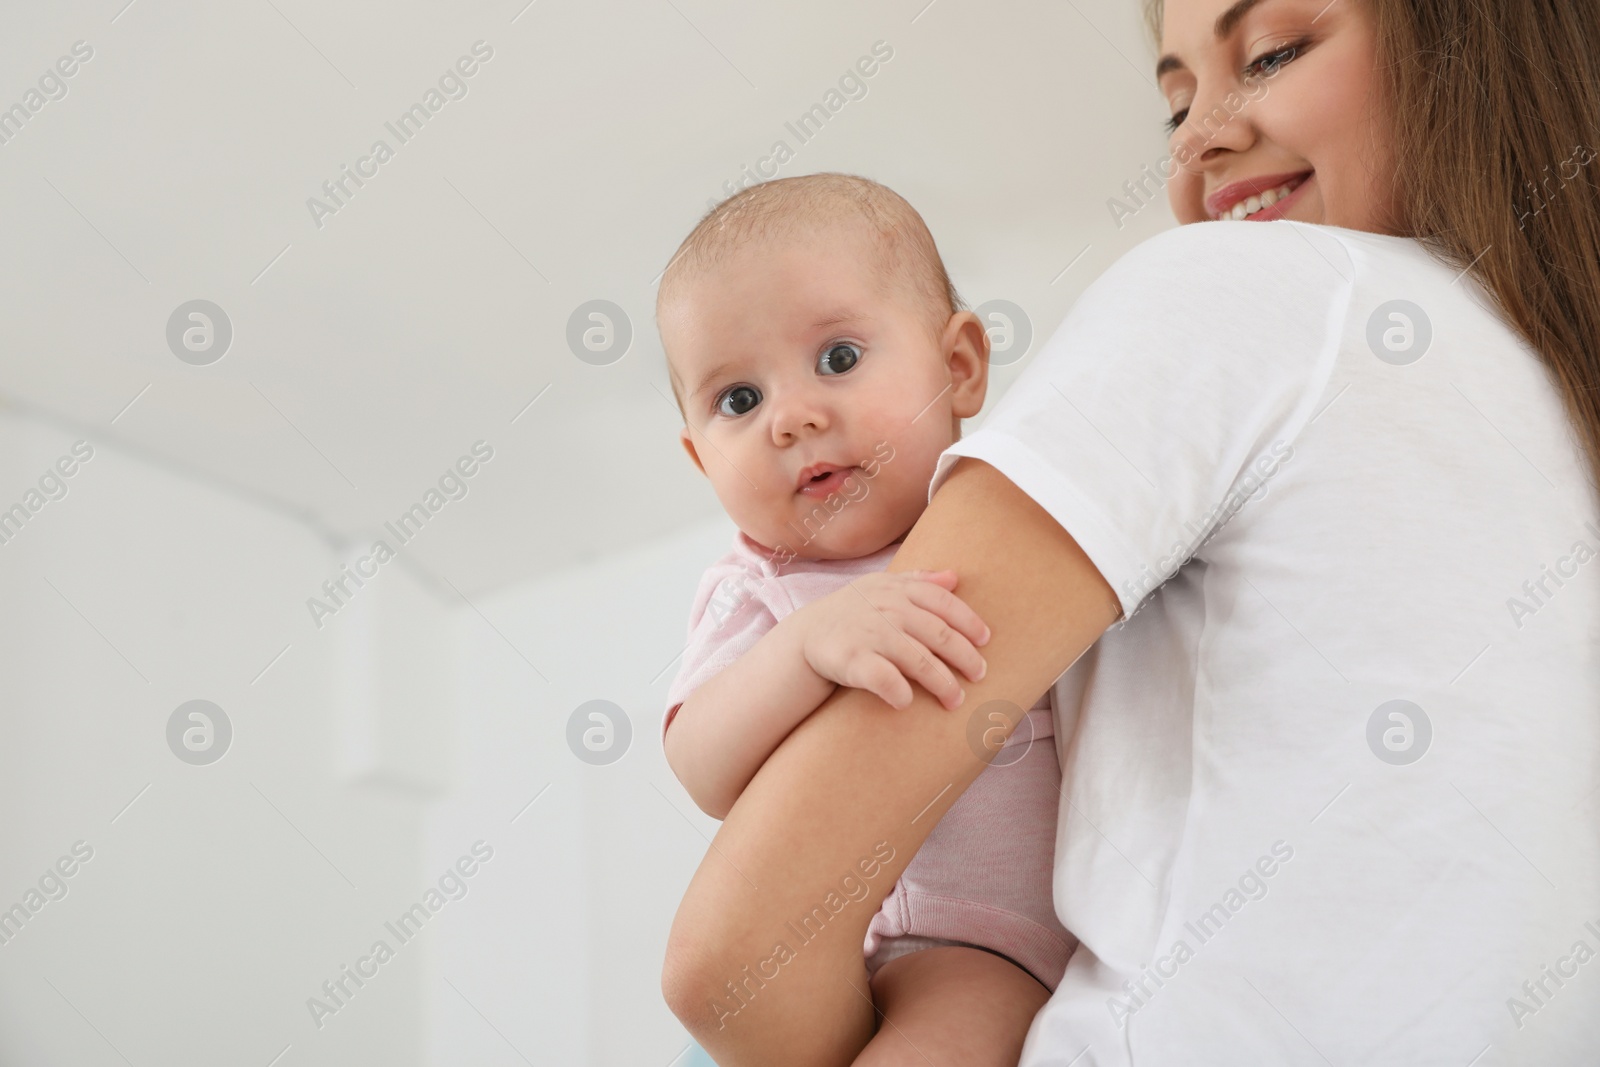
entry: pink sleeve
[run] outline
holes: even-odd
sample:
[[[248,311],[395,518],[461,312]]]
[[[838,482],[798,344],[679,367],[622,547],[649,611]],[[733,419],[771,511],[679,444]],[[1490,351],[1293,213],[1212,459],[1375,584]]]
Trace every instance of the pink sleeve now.
[[[677,673],[669,687],[662,727],[663,738],[680,705],[693,690],[739,658],[776,625],[777,617],[761,596],[766,580],[744,562],[730,555],[715,563],[703,575],[690,616],[687,641]]]

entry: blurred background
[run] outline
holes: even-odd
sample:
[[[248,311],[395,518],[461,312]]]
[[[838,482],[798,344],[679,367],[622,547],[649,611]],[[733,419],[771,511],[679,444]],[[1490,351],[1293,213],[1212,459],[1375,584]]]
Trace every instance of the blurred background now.
[[[659,968],[676,903],[716,829],[676,782],[660,751],[660,719],[701,570],[727,548],[735,530],[685,455],[653,319],[655,283],[678,243],[709,206],[759,179],[837,169],[883,180],[922,211],[961,292],[995,337],[991,407],[1090,280],[1132,245],[1173,225],[1160,178],[1166,116],[1136,0],[735,3],[730,0],[223,0],[10,2],[0,57],[0,454],[0,1065],[700,1065],[706,1061],[661,1002]]]

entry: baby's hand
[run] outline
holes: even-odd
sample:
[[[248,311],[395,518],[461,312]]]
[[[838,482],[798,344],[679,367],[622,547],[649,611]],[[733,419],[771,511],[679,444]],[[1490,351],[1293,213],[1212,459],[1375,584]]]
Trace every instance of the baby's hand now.
[[[913,694],[909,679],[914,679],[949,708],[959,707],[966,694],[949,668],[956,667],[973,682],[983,678],[987,665],[975,647],[988,642],[991,632],[974,611],[950,591],[958,583],[955,571],[876,572],[853,580],[850,585],[804,607],[794,616],[805,625],[803,646],[806,662],[819,676],[842,685],[870,691],[897,709],[910,704]]]

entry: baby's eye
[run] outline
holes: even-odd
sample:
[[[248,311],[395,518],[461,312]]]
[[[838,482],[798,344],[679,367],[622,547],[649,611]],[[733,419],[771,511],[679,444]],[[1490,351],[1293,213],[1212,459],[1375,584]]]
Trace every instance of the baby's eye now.
[[[818,368],[819,372],[826,375],[834,375],[846,373],[856,365],[861,356],[861,351],[855,344],[840,342],[831,346],[819,359]]]
[[[761,393],[753,387],[745,385],[738,385],[725,392],[716,405],[717,413],[732,416],[741,416],[755,407],[761,400]]]

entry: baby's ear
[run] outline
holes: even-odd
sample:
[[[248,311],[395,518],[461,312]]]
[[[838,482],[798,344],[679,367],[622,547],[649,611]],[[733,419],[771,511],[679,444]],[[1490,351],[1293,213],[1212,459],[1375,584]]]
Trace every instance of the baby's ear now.
[[[693,442],[691,432],[687,425],[680,430],[680,440],[689,457],[697,469],[704,475],[705,473],[704,467]]]
[[[959,418],[973,418],[982,408],[987,391],[990,348],[990,340],[981,319],[972,311],[962,311],[951,316],[944,333],[943,344],[952,383],[952,412]]]

